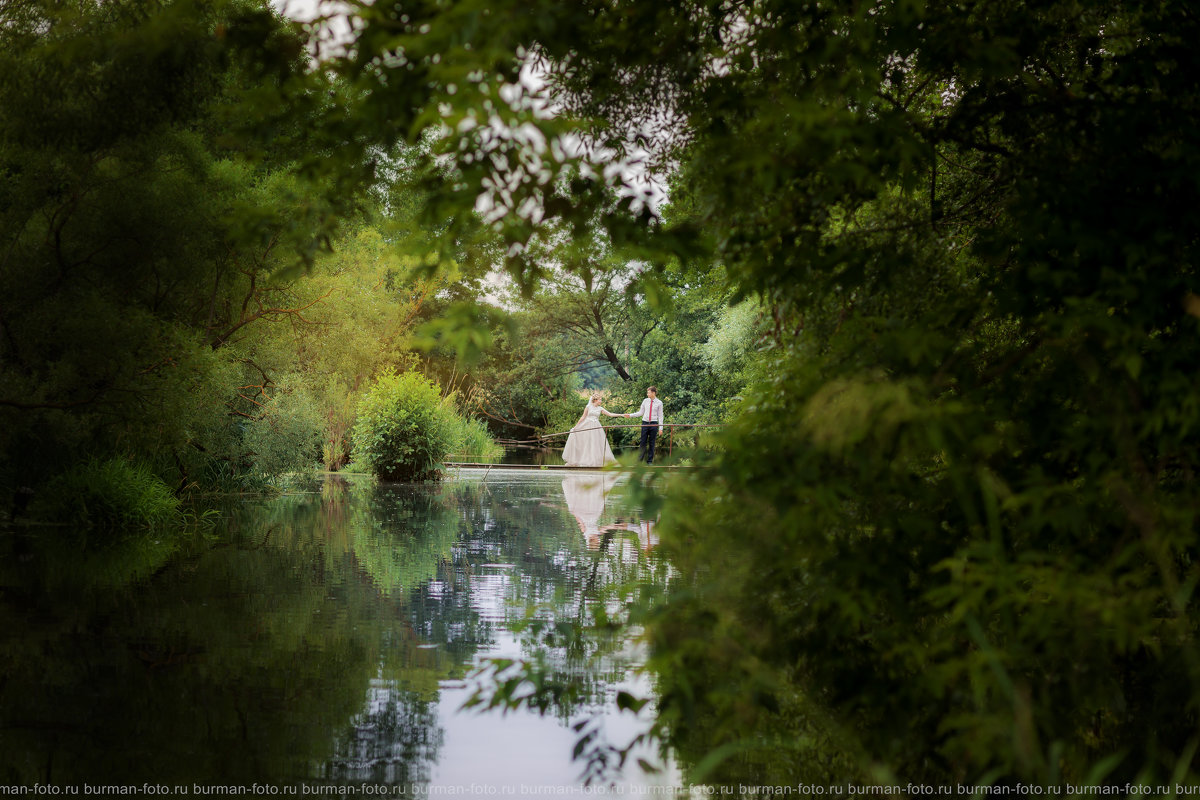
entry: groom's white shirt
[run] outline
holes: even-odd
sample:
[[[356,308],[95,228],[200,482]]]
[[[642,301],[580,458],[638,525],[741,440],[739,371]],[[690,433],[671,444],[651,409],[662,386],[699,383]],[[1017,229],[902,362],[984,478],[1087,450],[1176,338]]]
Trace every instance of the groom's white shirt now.
[[[663,404],[657,397],[652,400],[648,396],[642,402],[639,414],[643,422],[659,422],[659,434],[663,429]]]

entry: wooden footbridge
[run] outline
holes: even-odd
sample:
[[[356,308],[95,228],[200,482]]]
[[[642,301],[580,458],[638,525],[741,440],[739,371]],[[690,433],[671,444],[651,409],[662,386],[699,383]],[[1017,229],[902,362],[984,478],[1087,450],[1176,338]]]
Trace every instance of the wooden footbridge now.
[[[467,461],[446,461],[443,466],[454,469],[488,470],[581,471],[596,472],[623,466],[618,463],[605,467],[572,466],[563,464],[491,464]],[[565,431],[523,440],[496,440],[499,444],[509,447],[533,449],[545,449],[561,437],[569,436],[572,431]],[[719,424],[663,424],[666,430],[665,443],[665,454],[668,458],[672,454],[675,429],[718,428],[724,425]],[[677,465],[642,465],[647,469],[679,469],[688,467]],[[606,430],[629,428],[640,429],[642,424],[622,425],[601,426]],[[664,449],[660,446],[657,450],[661,455]]]
[[[444,467],[456,469],[469,469],[507,471],[574,471],[597,472],[610,470],[618,464],[602,467],[574,466],[562,464],[557,465],[539,464],[512,464],[469,462],[459,461],[442,462]],[[676,468],[674,467],[661,467],[657,465],[650,465],[646,468],[654,469],[659,468]]]

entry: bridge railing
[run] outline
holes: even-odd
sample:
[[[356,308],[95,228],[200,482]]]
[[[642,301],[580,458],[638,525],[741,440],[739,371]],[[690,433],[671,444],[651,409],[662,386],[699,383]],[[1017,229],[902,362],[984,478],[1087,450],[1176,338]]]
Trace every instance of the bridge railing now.
[[[661,426],[665,429],[667,450],[667,455],[671,455],[676,430],[685,429],[714,428],[724,427],[724,423],[665,423]],[[569,436],[573,431],[567,431],[544,434],[532,439],[507,441],[502,439],[497,441],[502,445],[545,447],[559,437]],[[605,431],[620,429],[641,429],[642,423],[624,424],[602,426]]]

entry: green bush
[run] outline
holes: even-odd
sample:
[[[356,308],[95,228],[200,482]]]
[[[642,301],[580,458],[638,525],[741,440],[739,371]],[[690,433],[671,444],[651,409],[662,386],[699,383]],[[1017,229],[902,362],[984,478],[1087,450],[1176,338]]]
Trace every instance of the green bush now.
[[[457,419],[450,405],[443,400],[438,386],[416,372],[399,374],[389,369],[379,376],[359,402],[353,436],[353,461],[382,479],[390,481],[422,481],[437,477],[439,466],[454,445]]]
[[[180,501],[166,484],[149,468],[122,458],[113,458],[106,460],[92,460],[76,467],[50,481],[41,487],[30,514],[41,520],[85,527],[156,527],[183,522]]]

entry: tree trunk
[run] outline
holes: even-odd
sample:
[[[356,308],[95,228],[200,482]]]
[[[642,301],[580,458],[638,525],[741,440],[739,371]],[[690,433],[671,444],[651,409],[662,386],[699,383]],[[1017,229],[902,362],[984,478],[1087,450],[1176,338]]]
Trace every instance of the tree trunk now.
[[[626,381],[632,381],[632,378],[621,364],[615,351],[611,344],[605,344],[604,349],[604,353],[607,359],[621,378]]]

